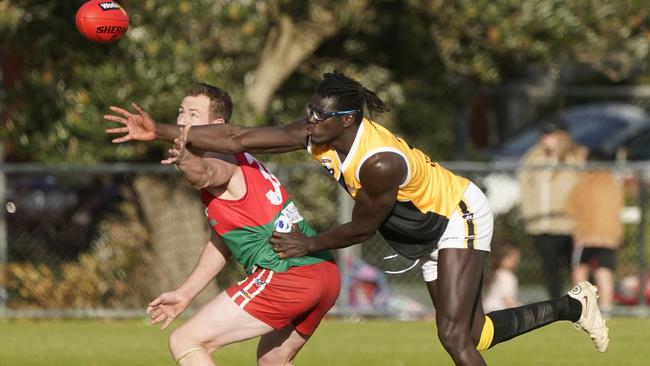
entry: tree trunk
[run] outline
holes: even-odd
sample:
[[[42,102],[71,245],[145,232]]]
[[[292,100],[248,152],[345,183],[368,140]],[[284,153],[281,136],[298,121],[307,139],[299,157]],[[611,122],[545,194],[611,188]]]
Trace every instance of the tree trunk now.
[[[144,213],[146,222],[151,231],[152,255],[150,286],[152,300],[161,293],[175,289],[183,282],[194,268],[201,253],[209,238],[209,230],[204,212],[205,208],[201,202],[196,190],[192,188],[183,180],[173,179],[163,180],[156,176],[140,176],[135,179],[134,186]],[[194,306],[203,304],[217,295],[218,289],[214,281],[192,302]]]
[[[333,35],[337,31],[336,22],[332,19],[319,23],[307,22],[297,24],[289,17],[284,15],[280,17],[278,26],[271,30],[264,49],[261,56],[260,63],[256,69],[254,75],[253,84],[247,88],[246,94],[254,109],[259,114],[263,114],[267,109],[274,93],[305,59],[310,56],[323,41]]]

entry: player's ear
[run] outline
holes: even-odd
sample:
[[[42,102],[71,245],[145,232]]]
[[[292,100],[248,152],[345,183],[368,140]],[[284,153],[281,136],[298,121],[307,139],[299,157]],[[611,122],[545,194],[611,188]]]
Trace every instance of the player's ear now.
[[[217,118],[212,120],[211,120],[209,124],[222,124],[226,123],[225,119],[221,118]]]
[[[343,127],[346,128],[350,127],[350,126],[354,125],[355,120],[356,116],[356,113],[351,113],[344,116],[343,117]]]

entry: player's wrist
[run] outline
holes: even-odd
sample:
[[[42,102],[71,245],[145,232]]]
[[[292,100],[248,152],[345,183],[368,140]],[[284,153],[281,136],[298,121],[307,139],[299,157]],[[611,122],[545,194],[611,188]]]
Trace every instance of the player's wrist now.
[[[179,129],[178,125],[166,124],[161,124],[156,122],[152,122],[153,124],[152,130],[154,139],[159,140],[165,141],[173,143],[175,138],[177,138],[179,133]]]
[[[306,245],[305,247],[308,253],[312,253],[313,252],[318,251],[318,244],[316,239],[314,238],[316,237],[308,237],[307,242],[306,240]]]
[[[196,294],[192,289],[186,288],[180,288],[175,291],[178,297],[179,297],[185,302],[189,302],[193,299]]]

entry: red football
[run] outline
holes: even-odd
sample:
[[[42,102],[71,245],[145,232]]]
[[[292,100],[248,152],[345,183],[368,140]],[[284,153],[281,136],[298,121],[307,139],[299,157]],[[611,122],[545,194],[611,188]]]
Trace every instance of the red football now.
[[[83,4],[77,11],[75,20],[77,28],[83,36],[93,41],[101,43],[111,43],[120,39],[127,31],[129,24],[129,19],[127,14],[117,2],[106,0],[90,0]]]

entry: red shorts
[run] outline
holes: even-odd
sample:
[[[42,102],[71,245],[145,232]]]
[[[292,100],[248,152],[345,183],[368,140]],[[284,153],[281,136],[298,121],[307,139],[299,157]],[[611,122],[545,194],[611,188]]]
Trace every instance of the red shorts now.
[[[230,287],[226,291],[230,298],[240,307],[257,319],[262,321],[275,329],[282,329],[291,324],[300,334],[310,335],[315,331],[324,316],[335,303],[340,289],[340,277],[337,265],[332,261],[325,261],[320,263],[302,266],[292,267],[287,272],[276,272],[266,269],[259,268],[243,281]]]

